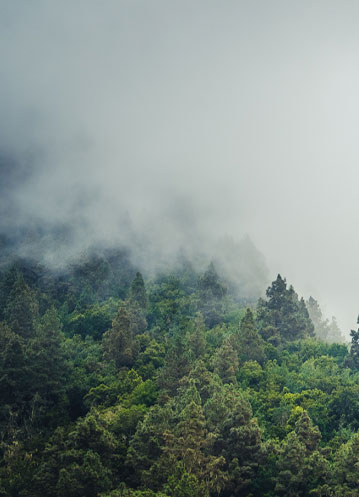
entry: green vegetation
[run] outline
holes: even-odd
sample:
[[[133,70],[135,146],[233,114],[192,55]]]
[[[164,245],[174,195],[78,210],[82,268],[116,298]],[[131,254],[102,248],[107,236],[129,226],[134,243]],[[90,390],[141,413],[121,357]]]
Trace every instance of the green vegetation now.
[[[267,290],[265,298],[253,303],[241,301],[233,295],[212,264],[200,275],[184,260],[183,267],[146,281],[122,251],[88,257],[60,274],[30,262],[20,261],[3,267],[0,277],[0,496],[13,497],[268,497],[293,496],[350,497],[358,495],[359,423],[359,331],[352,331],[352,348],[343,345],[335,319],[330,322],[323,318],[318,304],[312,297],[305,303],[280,275]]]

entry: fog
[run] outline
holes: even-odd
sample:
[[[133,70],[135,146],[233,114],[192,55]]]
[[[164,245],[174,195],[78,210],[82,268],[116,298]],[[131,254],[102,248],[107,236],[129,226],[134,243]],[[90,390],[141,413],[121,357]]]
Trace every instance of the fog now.
[[[0,98],[1,230],[9,232],[21,226],[71,226],[71,246],[82,248],[95,240],[150,243],[153,254],[167,254],[180,247],[207,250],[224,237],[239,241],[247,234],[266,258],[271,280],[280,271],[301,295],[318,298],[327,316],[336,315],[345,334],[355,325],[358,312],[359,244],[357,195],[359,147],[359,3],[351,0],[256,1],[116,0],[96,1],[0,0]]]

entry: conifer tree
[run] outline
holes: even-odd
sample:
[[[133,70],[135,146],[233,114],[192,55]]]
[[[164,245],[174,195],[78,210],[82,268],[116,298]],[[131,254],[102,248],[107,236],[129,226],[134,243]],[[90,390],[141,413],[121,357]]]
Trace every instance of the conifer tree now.
[[[319,443],[321,439],[321,434],[317,426],[314,426],[311,419],[305,409],[295,424],[295,430],[294,430],[297,435],[300,442],[303,443],[306,448],[308,454],[314,452],[318,447]]]
[[[163,453],[165,445],[165,433],[169,431],[173,423],[174,412],[168,404],[163,407],[156,405],[151,408],[143,420],[139,422],[136,432],[130,443],[127,454],[126,463],[130,475],[134,475],[129,480],[135,484],[141,483],[154,490],[158,490],[165,482],[168,476],[168,468],[164,470],[160,468],[158,461]]]
[[[323,317],[322,312],[318,303],[311,295],[306,303],[306,306],[310,317],[313,323],[316,337],[322,340],[327,340],[328,336],[328,320],[324,320]]]
[[[239,367],[238,354],[234,349],[229,339],[226,339],[220,348],[216,352],[213,358],[212,363],[214,368],[214,372],[219,376],[224,384],[229,383],[236,383],[236,375],[238,371]]]
[[[30,338],[34,334],[35,321],[38,316],[38,303],[35,294],[26,283],[21,273],[18,271],[16,279],[10,293],[5,310],[5,320],[13,331],[26,339]]]
[[[248,308],[245,315],[242,319],[240,326],[239,332],[233,335],[233,344],[237,351],[241,363],[248,361],[256,361],[261,364],[265,361],[264,342],[257,330],[252,311]]]
[[[295,424],[295,429],[287,435],[286,439],[282,441],[279,451],[277,462],[277,475],[275,489],[280,496],[301,497],[305,497],[310,494],[317,495],[322,495],[316,492],[324,491],[329,468],[328,463],[319,449],[319,443],[321,439],[321,435],[318,427],[314,426],[309,416],[306,411],[302,411],[301,415]]]
[[[285,280],[279,274],[277,278],[267,290],[267,301],[260,299],[258,303],[258,321],[262,330],[269,326],[274,327],[278,332],[282,340],[288,341],[313,336],[314,332],[314,327],[311,321],[303,299],[299,300],[297,295],[292,286],[288,288]]]
[[[223,456],[217,457],[212,455],[208,455],[205,450],[207,445],[207,437],[206,422],[201,404],[201,399],[193,383],[186,392],[183,399],[184,406],[178,417],[178,422],[172,431],[165,432],[166,444],[164,450],[164,461],[168,460],[168,464],[172,467],[174,473],[179,462],[188,474],[195,476],[198,487],[198,495],[202,494],[208,496],[211,490],[219,490],[224,487],[226,476],[222,470],[225,462]]]
[[[136,353],[130,317],[125,305],[121,305],[115,318],[112,324],[112,328],[103,335],[103,345],[104,355],[107,360],[114,360],[117,368],[127,367],[131,367],[135,359],[135,353]]]
[[[261,433],[256,420],[252,418],[252,412],[248,403],[238,391],[231,385],[226,385],[212,395],[204,407],[208,429],[214,434],[210,451],[212,455],[224,457],[225,461],[224,469],[228,474],[228,479],[226,486],[225,495],[249,495],[257,473],[259,465],[263,458],[263,453],[261,443]]]
[[[175,428],[173,433],[167,431],[166,438],[166,444],[164,452],[168,456],[169,460],[182,461],[185,467],[188,472],[199,476],[204,469],[205,457],[203,451],[205,444],[205,421],[201,405],[192,400],[189,404],[185,406],[179,416],[179,421]]]
[[[227,291],[224,285],[220,281],[219,277],[212,262],[198,282],[199,298],[199,310],[202,314],[206,324],[210,328],[222,322],[224,314],[224,298]]]
[[[340,497],[353,497],[357,494],[359,486],[359,474],[358,470],[359,452],[359,433],[356,433],[351,437],[349,441],[343,444],[336,453],[335,458],[333,485],[332,495]]]
[[[53,306],[39,319],[34,337],[30,340],[27,351],[31,374],[31,390],[33,393],[33,397],[37,399],[33,406],[32,413],[32,422],[45,424],[63,419],[66,414],[67,401],[66,396],[66,383],[70,372],[62,346],[63,341],[62,328],[57,312]]]
[[[359,327],[357,331],[353,330],[352,329],[350,333],[351,339],[350,355],[349,355],[346,360],[346,364],[354,369],[355,369],[359,370]],[[358,315],[357,323],[359,324],[359,317]]]
[[[24,341],[22,337],[15,333],[4,323],[0,323],[0,432],[1,440],[8,440],[13,438],[14,433],[20,429],[22,425],[27,412],[28,405],[31,398],[30,390],[31,386],[31,380],[29,372],[29,362],[26,356]]]
[[[187,334],[187,344],[189,348],[192,360],[196,360],[205,353],[206,346],[205,331],[205,324],[202,316],[199,312],[194,319],[193,327]]]
[[[137,272],[131,284],[129,294],[129,299],[130,303],[134,303],[138,305],[141,310],[145,311],[147,306],[147,298],[144,281],[142,276],[140,272]]]
[[[328,328],[327,341],[330,343],[343,343],[344,341],[342,334],[342,333],[339,327],[336,319],[333,315],[330,324],[329,322]]]
[[[180,384],[180,380],[188,373],[190,366],[188,355],[185,345],[181,336],[176,336],[170,346],[167,355],[164,367],[161,370],[158,377],[158,383],[163,390],[173,395],[176,393]]]

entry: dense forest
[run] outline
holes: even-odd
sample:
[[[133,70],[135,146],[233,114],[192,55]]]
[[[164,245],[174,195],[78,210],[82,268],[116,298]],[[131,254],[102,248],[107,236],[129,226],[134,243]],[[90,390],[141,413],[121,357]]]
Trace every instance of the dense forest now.
[[[279,275],[256,302],[238,297],[213,262],[202,272],[184,258],[170,269],[150,278],[139,271],[126,250],[113,250],[83,257],[59,272],[32,260],[20,258],[2,263],[0,277],[0,432],[1,436],[0,495],[5,497],[250,497],[310,496],[353,497],[359,494],[359,331],[351,331],[352,346],[345,345],[335,319],[326,320],[317,301],[311,297],[306,301]]]

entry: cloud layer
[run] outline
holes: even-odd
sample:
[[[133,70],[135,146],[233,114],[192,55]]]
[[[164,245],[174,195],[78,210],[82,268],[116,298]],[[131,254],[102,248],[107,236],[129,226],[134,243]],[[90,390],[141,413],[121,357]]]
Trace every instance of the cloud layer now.
[[[277,272],[283,273],[299,292],[316,297],[325,305],[327,314],[336,314],[345,330],[355,325],[358,303],[359,246],[357,198],[359,143],[359,67],[356,61],[359,47],[359,5],[353,1],[233,1],[98,1],[0,0],[0,133],[3,230],[34,223],[45,226],[58,223],[72,226],[78,241],[133,239],[141,234],[165,252],[182,245],[209,244],[228,234],[236,239],[247,233],[266,255],[273,278]]]

